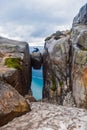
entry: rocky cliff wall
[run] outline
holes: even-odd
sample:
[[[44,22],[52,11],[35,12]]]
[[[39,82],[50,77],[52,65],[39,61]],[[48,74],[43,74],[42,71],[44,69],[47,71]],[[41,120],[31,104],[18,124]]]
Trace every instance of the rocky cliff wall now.
[[[43,63],[44,79],[43,98],[47,101],[53,103],[55,103],[63,105],[69,105],[73,106],[74,105],[87,108],[87,4],[80,9],[80,11],[76,17],[74,18],[73,23],[72,29],[69,31],[62,32],[58,31],[45,39],[45,45],[44,47],[45,51],[43,57]]]
[[[20,94],[24,96],[24,95],[28,94],[29,90],[32,90],[30,89],[31,81],[31,64],[29,50],[28,44],[25,42],[21,42],[15,41],[0,37],[0,79],[4,81],[5,82],[6,82],[16,89]]]
[[[63,105],[64,98],[67,94],[68,91],[69,93],[72,88],[71,85],[72,85],[70,81],[71,74],[70,73],[70,59],[71,54],[70,49],[71,49],[70,40],[70,33],[69,31],[63,32],[59,32],[59,31],[55,33],[55,34],[50,37],[50,39],[46,39],[45,46],[45,52],[43,56],[43,63],[44,79],[44,83],[43,94],[43,98],[47,98],[51,103],[57,103]]]
[[[79,14],[74,18],[73,23],[71,38],[72,44],[73,57],[72,68],[72,80],[73,86],[72,84],[73,88],[73,96],[75,99],[75,103],[76,101],[77,106],[82,107],[83,107],[87,108],[87,4],[83,6],[80,10]]]
[[[24,96],[30,92],[31,92],[30,83],[31,85],[31,64],[29,51],[28,44],[25,42],[21,42],[15,41],[0,37],[0,126],[1,126],[7,123],[14,118],[23,114],[30,111],[30,106],[23,96]]]

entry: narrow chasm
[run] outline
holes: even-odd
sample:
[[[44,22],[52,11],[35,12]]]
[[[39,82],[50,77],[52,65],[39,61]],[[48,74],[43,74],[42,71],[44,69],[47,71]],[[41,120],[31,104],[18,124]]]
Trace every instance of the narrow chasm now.
[[[43,46],[37,46],[39,47],[33,46],[31,48],[30,46],[31,59],[32,73],[32,81],[31,86],[32,94],[36,100],[41,100],[42,98],[43,83],[43,65],[42,67],[43,59],[42,57],[43,53],[42,55],[43,51]]]

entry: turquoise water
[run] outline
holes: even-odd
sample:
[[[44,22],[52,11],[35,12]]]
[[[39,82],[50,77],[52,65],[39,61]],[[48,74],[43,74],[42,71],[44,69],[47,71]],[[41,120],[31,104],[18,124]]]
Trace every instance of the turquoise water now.
[[[42,99],[42,94],[43,84],[43,80],[42,67],[40,70],[36,70],[32,68],[32,81],[31,88],[33,95],[37,100]],[[42,53],[43,48],[44,47],[39,46],[38,48],[39,48]],[[30,47],[30,52],[34,51],[33,50],[33,47]]]
[[[36,70],[32,69],[32,82],[31,87],[33,94],[34,97],[38,100],[38,99],[42,99],[42,94],[43,82],[42,71],[42,67],[41,70]]]

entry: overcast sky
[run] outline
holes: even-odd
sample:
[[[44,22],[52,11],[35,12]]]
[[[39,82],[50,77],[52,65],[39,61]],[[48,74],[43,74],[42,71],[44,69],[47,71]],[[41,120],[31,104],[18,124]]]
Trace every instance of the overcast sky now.
[[[29,42],[42,42],[44,39],[46,37],[58,30],[65,30],[71,28],[72,24],[73,17],[77,14],[81,6],[83,6],[86,2],[87,4],[87,0],[0,0],[0,35],[3,36],[8,37],[12,39],[23,40]]]

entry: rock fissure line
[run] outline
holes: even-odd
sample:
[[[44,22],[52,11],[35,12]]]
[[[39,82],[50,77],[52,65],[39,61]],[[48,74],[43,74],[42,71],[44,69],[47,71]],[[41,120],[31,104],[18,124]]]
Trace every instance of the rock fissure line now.
[[[71,92],[72,90],[72,65],[73,55],[72,44],[70,40],[69,41],[70,48],[69,51],[69,88]]]

